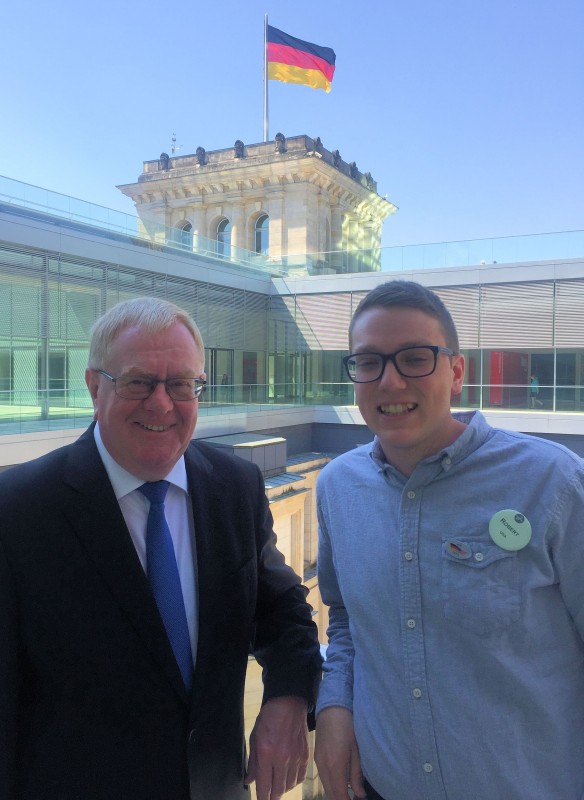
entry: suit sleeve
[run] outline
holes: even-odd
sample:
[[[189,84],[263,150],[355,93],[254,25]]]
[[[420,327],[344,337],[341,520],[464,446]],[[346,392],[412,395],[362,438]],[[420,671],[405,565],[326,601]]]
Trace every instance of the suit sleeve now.
[[[314,705],[321,675],[321,659],[317,628],[311,617],[312,607],[306,602],[307,591],[294,571],[285,564],[283,556],[277,549],[272,517],[266,496],[261,473],[257,471],[257,491],[256,540],[258,563],[258,593],[252,650],[253,654],[263,668],[264,692],[263,702],[277,696],[292,695],[303,697],[311,709]]]
[[[18,732],[17,728],[18,700],[20,691],[19,678],[20,671],[18,667],[19,652],[17,622],[17,615],[13,576],[10,571],[4,550],[0,540],[0,797],[4,800],[11,800],[16,797],[15,778],[15,762]]]

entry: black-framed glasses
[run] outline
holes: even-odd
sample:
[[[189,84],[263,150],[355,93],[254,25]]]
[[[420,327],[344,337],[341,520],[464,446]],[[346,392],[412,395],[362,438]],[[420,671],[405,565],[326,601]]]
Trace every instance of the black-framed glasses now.
[[[199,378],[171,378],[165,380],[130,374],[115,377],[103,370],[97,368],[97,371],[113,383],[116,394],[125,399],[141,400],[146,399],[152,395],[158,384],[162,383],[171,399],[175,401],[192,401],[200,396],[206,384],[206,380]]]
[[[442,353],[448,356],[456,355],[454,351],[446,347],[426,345],[403,348],[390,354],[372,353],[362,353],[350,354],[342,359],[350,380],[356,383],[369,383],[381,379],[388,361],[392,362],[397,371],[401,376],[409,378],[419,378],[431,375],[436,369],[438,354]]]

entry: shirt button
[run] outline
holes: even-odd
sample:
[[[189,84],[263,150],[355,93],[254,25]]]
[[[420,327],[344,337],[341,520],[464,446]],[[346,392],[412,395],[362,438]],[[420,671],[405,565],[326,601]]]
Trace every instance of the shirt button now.
[[[433,766],[431,763],[427,762],[425,764],[424,762],[423,768],[426,773],[431,773],[433,770]]]
[[[484,557],[483,553],[479,552],[477,552],[474,557],[477,562],[481,562],[482,561]]]
[[[419,688],[415,688],[412,693],[414,697],[418,699],[421,698],[422,694],[422,692]]]
[[[406,561],[412,561],[413,559],[413,553],[409,551],[407,551],[404,553],[404,557]]]
[[[411,490],[407,492],[407,497],[410,499],[414,499],[416,496],[416,492]]]
[[[446,457],[443,459],[443,463],[446,465],[450,465],[451,463],[451,459],[450,457]]]
[[[407,627],[411,629],[415,628],[416,627],[416,623],[415,619],[408,619],[407,622]]]

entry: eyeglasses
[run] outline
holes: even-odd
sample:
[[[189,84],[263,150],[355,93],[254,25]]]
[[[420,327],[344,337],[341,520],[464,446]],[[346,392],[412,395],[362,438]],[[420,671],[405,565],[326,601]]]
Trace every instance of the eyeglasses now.
[[[191,401],[199,397],[203,391],[207,381],[201,378],[172,378],[164,380],[150,378],[138,375],[124,375],[116,377],[98,368],[97,371],[113,383],[117,395],[125,399],[143,400],[151,396],[155,390],[157,385],[161,383],[165,385],[166,393],[175,401]]]
[[[400,375],[409,378],[419,378],[431,375],[436,369],[438,353],[450,356],[456,355],[454,351],[448,348],[440,346],[415,346],[401,349],[391,354],[369,353],[350,354],[342,359],[350,380],[356,383],[369,383],[381,379],[388,361],[391,361]]]

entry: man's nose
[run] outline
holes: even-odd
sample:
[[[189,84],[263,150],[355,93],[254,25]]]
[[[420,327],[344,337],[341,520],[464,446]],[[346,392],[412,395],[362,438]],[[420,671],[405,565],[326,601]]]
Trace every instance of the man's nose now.
[[[385,364],[383,372],[379,381],[380,385],[392,388],[396,387],[403,388],[406,382],[406,380],[398,371],[394,362],[387,360]]]
[[[147,408],[153,408],[169,410],[174,407],[174,402],[168,393],[164,382],[156,383],[154,390],[150,396],[144,400],[144,402]]]

